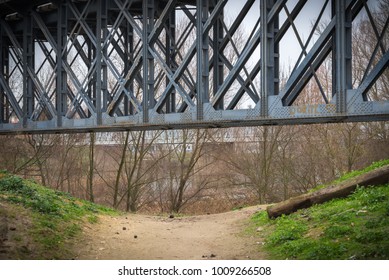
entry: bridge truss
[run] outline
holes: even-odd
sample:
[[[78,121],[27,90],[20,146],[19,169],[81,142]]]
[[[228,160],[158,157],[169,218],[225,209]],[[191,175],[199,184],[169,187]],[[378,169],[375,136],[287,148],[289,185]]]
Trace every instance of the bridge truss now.
[[[388,9],[383,9],[378,0],[324,0],[320,1],[256,0],[239,1],[231,0],[144,0],[71,0],[55,1],[0,0],[0,134],[15,133],[72,132],[218,127],[389,120],[389,69]]]

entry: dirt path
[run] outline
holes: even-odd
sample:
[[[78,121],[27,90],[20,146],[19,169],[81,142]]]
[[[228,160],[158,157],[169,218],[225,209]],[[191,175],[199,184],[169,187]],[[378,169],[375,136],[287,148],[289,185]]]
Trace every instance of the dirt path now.
[[[222,214],[177,218],[172,219],[165,217],[161,217],[137,215],[130,215],[118,217],[101,217],[100,223],[84,229],[85,235],[81,241],[83,245],[77,250],[77,259],[90,259],[119,260],[123,259],[134,260],[183,259],[181,260],[196,259],[262,259],[266,256],[258,251],[257,243],[261,241],[256,238],[245,236],[242,232],[247,225],[249,217],[261,208],[257,206]]]

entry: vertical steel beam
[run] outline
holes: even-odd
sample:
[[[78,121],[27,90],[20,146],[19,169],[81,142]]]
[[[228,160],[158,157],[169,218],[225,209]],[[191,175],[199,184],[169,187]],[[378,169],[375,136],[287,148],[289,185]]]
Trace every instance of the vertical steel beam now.
[[[94,108],[96,108],[96,71],[92,72],[92,63],[87,67],[89,68],[87,72],[87,73],[91,75],[91,77],[87,77],[88,81],[88,86],[86,91],[89,99],[92,103]],[[91,62],[94,60],[96,53],[95,48],[94,50],[93,44],[89,36],[83,36],[86,43],[88,60]],[[94,112],[93,111],[89,109],[88,113],[88,117],[91,118]],[[74,40],[78,40],[77,36]],[[82,92],[80,92],[80,94],[85,94]]]
[[[222,11],[218,17],[214,25],[213,32],[213,42],[214,40],[213,49],[213,94],[216,95],[220,87],[223,83],[224,79],[224,64],[222,60],[222,49],[222,45],[224,38],[223,22],[224,20],[224,14]],[[224,110],[224,98],[221,98],[218,102],[215,107],[216,110]]]
[[[5,55],[6,51],[4,42],[2,25],[0,23],[0,75],[4,77],[6,77],[5,71],[6,67],[5,62]],[[5,89],[0,85],[0,124],[5,122],[5,117],[6,119],[5,112],[6,101],[5,99],[6,95],[5,94]]]
[[[351,70],[352,64],[351,57],[352,59],[352,47],[351,38],[352,19],[351,8],[346,9],[346,0],[335,0],[336,24],[336,29],[335,33],[336,39],[336,44],[335,48],[336,56],[335,65],[336,69],[335,76],[337,113],[342,115],[346,113],[347,107],[347,90],[352,88],[352,74]]]
[[[23,68],[23,126],[26,127],[28,120],[31,116],[34,110],[34,90],[32,78],[29,73],[28,68],[32,69],[34,72],[34,48],[33,27],[33,23],[31,15],[27,12],[24,16],[23,25],[23,48],[22,52]]]
[[[337,91],[337,75],[336,77],[337,70],[337,66],[335,62],[337,61],[337,56],[336,52],[337,46],[336,47],[337,42],[336,37],[336,31],[335,31],[332,36],[332,55],[331,53],[332,59],[332,97],[334,97]],[[331,3],[331,13],[332,19],[335,18],[336,18],[336,0],[332,0]]]
[[[134,37],[134,29],[130,23],[127,23],[128,29],[126,30],[130,31],[128,33],[129,53],[129,59],[130,61],[128,70],[129,72],[131,68],[134,64],[135,56]],[[134,115],[136,111],[134,106],[132,102],[130,101],[128,101],[129,105],[129,113],[130,115]],[[135,92],[134,79],[131,79],[129,84],[128,87],[129,92]],[[138,96],[137,97],[134,93],[134,97],[137,98]],[[129,96],[125,95],[127,99],[129,98],[127,97]]]
[[[280,50],[279,43],[276,42],[275,39],[279,29],[279,13],[277,13],[274,17],[271,23],[272,25],[272,35],[271,40],[272,38],[271,47],[272,45],[272,50],[274,50],[274,66],[273,70],[274,76],[274,90],[273,95],[279,95],[280,87],[280,65],[279,67],[280,59]],[[275,0],[273,0],[273,3],[275,3]]]
[[[267,97],[270,85],[268,75],[268,69],[269,61],[268,52],[269,54],[268,46],[269,48],[268,39],[268,31],[267,16],[269,11],[268,4],[268,0],[260,0],[260,18],[261,26],[260,24],[261,32],[261,43],[260,47],[261,51],[261,72],[260,81],[261,89],[260,87],[261,103],[261,116],[265,118],[268,114],[268,102]]]
[[[96,78],[95,82],[96,92],[95,96],[96,100],[95,102],[96,110],[96,117],[97,125],[102,125],[102,112],[107,110],[108,97],[107,94],[107,67],[106,63],[103,63],[103,56],[107,58],[107,46],[103,46],[103,43],[107,37],[107,1],[103,0],[97,0],[97,5],[96,34],[96,51],[95,55],[96,63]]]
[[[102,111],[103,113],[107,112],[107,110],[109,102],[108,81],[108,68],[107,63],[103,62],[105,61],[103,58],[102,65],[102,90],[101,88],[102,100],[103,104],[102,105]],[[102,44],[108,36],[108,1],[103,0],[102,7]],[[102,49],[102,56],[108,59],[108,46],[104,45]],[[101,122],[102,124],[102,119]]]
[[[62,118],[66,115],[67,109],[67,91],[68,87],[67,82],[67,75],[63,62],[66,61],[68,53],[67,50],[67,6],[65,2],[61,2],[58,7],[57,37],[56,66],[57,75],[56,86],[56,99],[57,121],[57,126],[60,127],[62,126]]]
[[[209,37],[208,32],[205,32],[204,26],[207,21],[208,17],[209,7],[209,1],[201,0],[197,0],[197,20],[196,24],[197,30],[197,83],[196,91],[197,95],[197,120],[202,120],[204,116],[203,108],[205,103],[209,103]]]
[[[4,51],[3,56],[4,70],[5,80],[9,85],[10,70],[10,66],[9,55],[10,49],[8,45],[3,47],[6,48],[2,51]],[[10,121],[11,114],[10,111],[11,106],[10,103],[10,96],[9,98],[6,94],[4,98],[5,114],[4,121],[7,123],[11,122]],[[4,91],[7,91],[5,90],[7,89],[3,88]]]
[[[134,30],[132,26],[129,22],[125,23],[126,27],[122,28],[122,32],[124,40],[124,55],[126,55],[122,58],[124,63],[124,75],[125,77],[130,70],[134,63]],[[130,102],[129,98],[125,93],[124,96],[124,115],[128,116],[129,115],[133,115],[135,111],[134,109],[134,105]],[[130,92],[134,92],[134,83],[132,78],[127,85],[127,90]]]
[[[176,15],[174,9],[170,14],[167,20],[166,27],[167,28],[166,33],[166,44],[165,48],[166,52],[166,64],[170,69],[174,73],[177,69],[175,59],[176,52],[175,48],[176,44]],[[166,113],[172,113],[176,112],[176,92],[174,88],[173,89],[166,99]],[[170,78],[166,77],[166,86],[168,86],[170,82]]]
[[[144,0],[143,3],[143,39],[142,37],[143,45],[143,122],[148,123],[149,121],[149,109],[153,108],[155,104],[154,93],[154,60],[149,50],[149,36],[154,26],[155,6],[154,8],[155,3],[154,0]]]
[[[261,117],[268,117],[268,101],[269,103],[268,96],[277,94],[276,89],[278,90],[278,82],[277,77],[276,70],[278,70],[278,54],[275,53],[278,48],[275,44],[275,28],[278,27],[278,16],[276,15],[270,20],[269,13],[274,5],[274,0],[260,0],[260,10],[261,32],[261,46],[260,44],[261,52]]]

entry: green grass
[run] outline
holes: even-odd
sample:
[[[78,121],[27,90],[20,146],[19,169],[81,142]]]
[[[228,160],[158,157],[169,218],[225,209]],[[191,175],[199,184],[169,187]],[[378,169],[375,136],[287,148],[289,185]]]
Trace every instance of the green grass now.
[[[48,257],[53,258],[62,258],[67,255],[67,246],[70,240],[78,236],[81,231],[81,227],[83,223],[96,223],[98,220],[98,214],[104,214],[113,215],[117,214],[114,210],[85,201],[77,199],[66,193],[56,191],[43,187],[32,181],[28,180],[24,180],[19,177],[4,172],[0,172],[0,200],[15,204],[30,210],[33,223],[30,233],[35,242],[41,246],[42,254],[42,258]]]
[[[265,211],[256,214],[252,219],[251,232],[255,232],[255,228],[262,227],[260,231],[256,234],[263,239],[263,248],[271,259],[389,259],[389,184],[367,188],[359,187],[355,193],[344,199],[336,199],[320,205],[316,205],[308,209],[300,210],[293,214],[275,219],[269,219]],[[368,168],[345,175],[343,178],[351,178],[377,168],[377,163]]]

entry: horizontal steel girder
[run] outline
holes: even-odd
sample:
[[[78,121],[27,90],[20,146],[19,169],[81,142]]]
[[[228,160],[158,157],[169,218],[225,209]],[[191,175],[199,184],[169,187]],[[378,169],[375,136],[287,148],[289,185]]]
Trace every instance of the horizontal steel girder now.
[[[389,81],[389,16],[382,13],[385,3],[374,0],[328,0],[314,1],[262,0],[237,1],[231,0],[166,0],[162,1],[150,0],[86,0],[42,1],[9,0],[0,2],[0,134],[33,133],[54,133],[223,127],[365,121],[389,121],[389,93],[386,85]],[[305,18],[307,14],[312,14],[312,18]],[[294,42],[293,48],[286,47]]]

